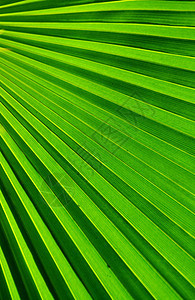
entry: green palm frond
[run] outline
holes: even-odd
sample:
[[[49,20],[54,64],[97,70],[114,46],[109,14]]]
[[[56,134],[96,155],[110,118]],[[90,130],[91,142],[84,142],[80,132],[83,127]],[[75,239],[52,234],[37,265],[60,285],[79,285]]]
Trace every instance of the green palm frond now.
[[[194,148],[195,42],[195,1],[91,1],[83,0],[49,1],[45,0],[7,1],[3,0],[0,7],[0,202],[0,300],[14,299],[79,299],[155,299],[159,300],[194,299],[195,270],[194,257],[194,209]]]

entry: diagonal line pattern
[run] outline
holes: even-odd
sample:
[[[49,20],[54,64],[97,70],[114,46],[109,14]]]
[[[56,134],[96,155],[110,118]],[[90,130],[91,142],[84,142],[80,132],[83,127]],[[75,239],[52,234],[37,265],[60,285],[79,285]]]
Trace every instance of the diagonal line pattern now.
[[[0,7],[0,200],[0,299],[61,299],[112,299],[116,300],[131,299],[183,299],[190,300],[194,298],[195,273],[194,252],[195,247],[194,238],[194,137],[195,39],[195,1],[120,1],[91,0],[51,1],[36,0],[14,1],[2,0]]]

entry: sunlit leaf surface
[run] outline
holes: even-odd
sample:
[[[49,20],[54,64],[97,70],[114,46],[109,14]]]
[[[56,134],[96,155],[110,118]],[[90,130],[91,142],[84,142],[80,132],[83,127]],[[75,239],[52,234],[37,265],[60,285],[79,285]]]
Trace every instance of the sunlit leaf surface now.
[[[98,299],[141,299],[173,300],[178,299],[193,300],[195,279],[194,253],[195,249],[194,236],[194,156],[195,44],[195,1],[139,1],[37,0],[13,1],[1,0],[0,7],[0,192],[0,295],[2,300]]]

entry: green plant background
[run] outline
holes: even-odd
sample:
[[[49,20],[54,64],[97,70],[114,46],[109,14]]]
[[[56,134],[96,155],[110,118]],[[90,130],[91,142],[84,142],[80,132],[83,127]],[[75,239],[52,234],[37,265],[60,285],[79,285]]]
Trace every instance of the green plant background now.
[[[193,300],[195,278],[194,251],[195,247],[194,238],[194,149],[195,49],[195,1],[89,1],[85,0],[57,1],[3,1],[0,5],[0,200],[0,296],[2,300],[35,299],[101,299],[141,299],[173,300],[178,299]]]

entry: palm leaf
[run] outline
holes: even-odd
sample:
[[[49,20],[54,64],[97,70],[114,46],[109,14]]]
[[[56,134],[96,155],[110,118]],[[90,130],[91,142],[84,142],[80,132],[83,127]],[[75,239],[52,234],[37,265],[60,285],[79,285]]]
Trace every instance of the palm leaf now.
[[[0,123],[0,196],[1,288],[1,299],[158,299],[194,299],[194,248],[194,179],[193,175],[194,153],[194,75],[195,5],[193,1],[40,1],[4,1],[0,5]]]

